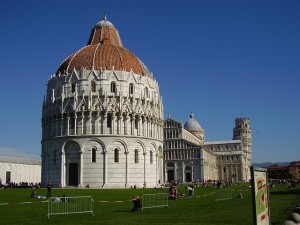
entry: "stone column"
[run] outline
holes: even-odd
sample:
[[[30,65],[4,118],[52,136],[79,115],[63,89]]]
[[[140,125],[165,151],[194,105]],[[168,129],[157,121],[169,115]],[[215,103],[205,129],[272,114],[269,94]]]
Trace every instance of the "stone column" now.
[[[92,115],[91,111],[89,111],[88,118],[88,134],[92,134]]]
[[[74,120],[74,135],[77,135],[77,114],[75,111]]]
[[[67,119],[67,135],[69,135],[70,131],[70,117],[68,114]]]
[[[83,132],[84,124],[84,112],[82,112],[81,117],[81,134],[85,133]]]
[[[65,187],[66,185],[65,180],[66,182],[66,170],[65,159],[65,155],[64,151],[61,151],[61,187]]]
[[[146,187],[147,181],[146,177],[147,177],[146,162],[146,158],[147,152],[145,152],[143,153],[144,159],[144,187]]]
[[[102,134],[107,134],[107,128],[108,130],[107,125],[107,114],[105,113],[103,117],[102,124]]]
[[[125,132],[125,135],[128,135],[129,133],[129,128],[130,116],[127,114],[125,118],[123,119],[125,119],[124,123],[125,125],[125,130],[124,128]]]
[[[125,151],[125,155],[126,165],[125,171],[126,169],[125,174],[126,177],[125,178],[125,186],[126,188],[129,183],[128,172],[128,156],[129,152],[127,151]]]
[[[61,114],[60,123],[60,136],[64,135],[63,134],[63,125],[64,119],[63,118],[63,114]]]
[[[166,164],[163,165],[164,175],[164,181],[162,182],[166,183],[167,181],[167,168]]]
[[[137,120],[138,118],[138,122],[137,135],[140,136],[141,134],[141,117],[139,114],[138,116]]]
[[[174,164],[174,180],[177,181],[178,179],[178,177],[177,170],[178,166],[176,161]]]
[[[149,118],[146,118],[146,132],[145,136],[148,137],[149,137]]]
[[[160,160],[156,163],[159,163],[159,168],[160,168],[159,172],[159,176],[158,176],[161,182],[161,185],[164,181],[164,177],[163,179],[164,172],[163,161],[164,163],[163,156],[164,155],[158,155],[158,160]]]
[[[122,116],[120,113],[119,116],[117,118],[117,123],[118,127],[117,130],[117,134],[122,134]]]
[[[104,187],[107,183],[107,150],[104,150],[103,152],[104,156],[103,154],[104,159],[103,166],[104,171],[103,176],[103,183],[102,187]]]
[[[80,156],[80,160],[79,165],[80,165],[79,169],[80,167],[79,175],[80,173],[79,181],[79,185],[77,186],[82,187],[83,187],[83,155],[82,153],[84,152],[80,151],[79,152]]]

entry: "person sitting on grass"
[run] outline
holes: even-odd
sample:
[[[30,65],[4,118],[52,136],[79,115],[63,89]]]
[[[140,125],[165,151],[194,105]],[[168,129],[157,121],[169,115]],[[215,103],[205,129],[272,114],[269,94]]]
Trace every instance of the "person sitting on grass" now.
[[[132,199],[133,205],[134,203],[132,210],[130,211],[134,212],[137,212],[141,207],[141,200],[139,196],[138,195],[134,195]]]
[[[43,199],[47,197],[43,196],[40,196],[34,191],[32,191],[31,196],[31,198],[36,198]]]
[[[37,198],[38,197],[36,192],[34,191],[32,191],[31,196],[31,198]]]

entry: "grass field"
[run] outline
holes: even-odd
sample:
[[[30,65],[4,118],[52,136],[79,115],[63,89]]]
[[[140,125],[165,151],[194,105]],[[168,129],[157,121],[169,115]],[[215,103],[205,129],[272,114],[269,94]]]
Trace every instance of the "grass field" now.
[[[234,185],[228,188],[232,189],[232,194],[233,198],[231,200],[215,201],[215,190],[213,187],[205,188],[195,188],[195,197],[182,197],[175,200],[169,200],[169,207],[155,208],[146,209],[135,213],[130,211],[133,205],[130,200],[134,193],[138,195],[156,193],[167,192],[167,189],[158,190],[150,189],[79,189],[75,188],[63,189],[52,189],[52,196],[61,196],[64,194],[67,196],[91,196],[94,200],[93,208],[94,216],[87,214],[56,215],[51,216],[49,220],[47,216],[48,210],[48,203],[43,199],[30,199],[31,189],[0,189],[0,223],[13,225],[30,224],[72,224],[89,225],[93,224],[114,225],[124,225],[128,224],[145,225],[153,225],[157,224],[164,225],[172,225],[176,224],[181,225],[187,224],[208,225],[252,225],[252,208],[251,191],[248,185]],[[295,206],[300,202],[300,188],[293,190],[288,190],[287,186],[275,186],[270,192],[270,204],[272,225],[280,225],[285,221],[292,211]],[[46,189],[37,189],[38,195],[46,196]],[[187,191],[181,185],[178,190],[183,193]],[[239,193],[242,193],[243,199],[238,198]]]

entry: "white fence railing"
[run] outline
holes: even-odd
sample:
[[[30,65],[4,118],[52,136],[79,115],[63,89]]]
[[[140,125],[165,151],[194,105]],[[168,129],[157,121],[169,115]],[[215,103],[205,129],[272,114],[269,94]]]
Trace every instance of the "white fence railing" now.
[[[146,194],[142,195],[142,211],[145,208],[164,207],[168,207],[168,195],[165,193],[158,193],[156,194]]]
[[[48,203],[48,217],[49,219],[51,215],[65,214],[86,213],[91,213],[93,216],[93,202],[94,202],[91,196],[77,196],[75,197],[53,197],[49,198]]]

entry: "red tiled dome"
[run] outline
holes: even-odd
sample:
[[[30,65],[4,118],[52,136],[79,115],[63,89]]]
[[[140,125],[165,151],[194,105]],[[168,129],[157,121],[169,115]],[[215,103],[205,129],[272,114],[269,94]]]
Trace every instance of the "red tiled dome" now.
[[[63,62],[57,70],[56,74],[63,74],[72,72],[74,69],[79,70],[83,68],[90,70],[92,69],[97,70],[108,70],[125,71],[129,72],[132,70],[135,74],[145,75],[149,73],[149,72],[143,63],[132,53],[128,50],[123,47],[122,43],[117,30],[112,23],[106,20],[106,16],[105,18],[97,24],[92,30],[88,43],[88,45],[79,50],[68,57]]]

